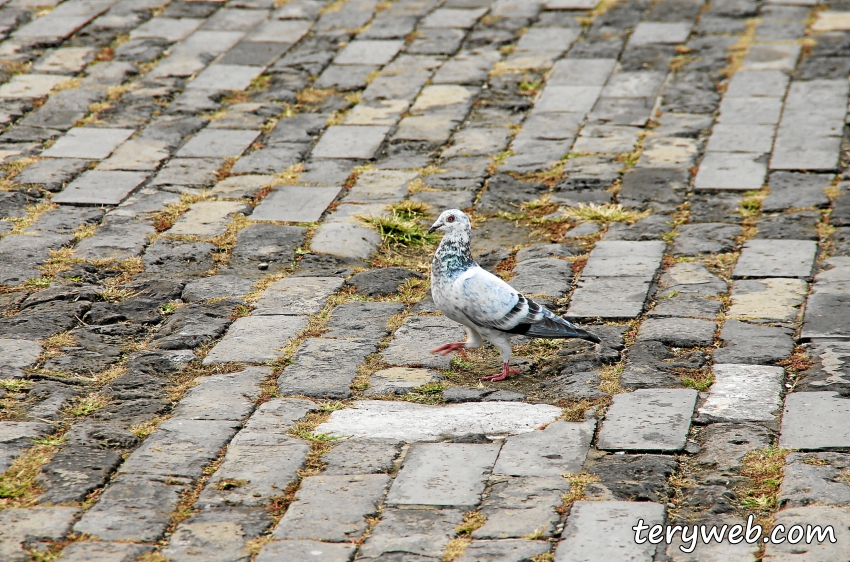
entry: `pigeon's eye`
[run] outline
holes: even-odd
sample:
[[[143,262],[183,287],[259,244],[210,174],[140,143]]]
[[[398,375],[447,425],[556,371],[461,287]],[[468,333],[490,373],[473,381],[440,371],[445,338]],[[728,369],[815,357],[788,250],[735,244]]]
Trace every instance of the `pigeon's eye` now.
[[[452,215],[451,215],[447,217],[446,221],[450,223],[454,222],[455,221],[455,217]]]

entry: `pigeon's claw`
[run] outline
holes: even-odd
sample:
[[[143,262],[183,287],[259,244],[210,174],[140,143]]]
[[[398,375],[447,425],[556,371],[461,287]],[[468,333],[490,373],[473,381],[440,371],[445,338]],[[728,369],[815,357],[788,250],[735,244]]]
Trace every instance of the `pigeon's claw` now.
[[[510,369],[508,363],[504,363],[502,372],[489,376],[482,377],[480,380],[493,382],[507,379],[510,375],[514,374],[518,374],[521,372],[516,369]]]
[[[445,356],[455,351],[457,351],[461,357],[466,358],[465,347],[465,342],[449,342],[451,343],[444,344],[432,350],[431,353],[435,354],[439,354]]]

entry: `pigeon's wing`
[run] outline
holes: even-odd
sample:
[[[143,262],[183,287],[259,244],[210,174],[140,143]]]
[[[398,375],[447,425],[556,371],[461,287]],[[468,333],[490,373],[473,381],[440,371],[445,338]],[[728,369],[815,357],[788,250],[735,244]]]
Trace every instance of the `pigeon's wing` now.
[[[455,307],[478,326],[496,329],[513,334],[522,334],[530,337],[553,338],[581,338],[599,343],[599,338],[561,318],[518,292],[500,278],[476,266],[470,269],[457,279],[452,301]]]

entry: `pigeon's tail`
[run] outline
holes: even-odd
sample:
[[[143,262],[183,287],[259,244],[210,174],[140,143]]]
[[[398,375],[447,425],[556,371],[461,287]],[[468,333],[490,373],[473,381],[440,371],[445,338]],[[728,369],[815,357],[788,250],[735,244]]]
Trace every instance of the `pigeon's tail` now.
[[[573,324],[543,308],[543,314],[544,318],[539,322],[531,325],[525,335],[531,337],[555,339],[580,338],[598,344],[602,341],[599,337]]]

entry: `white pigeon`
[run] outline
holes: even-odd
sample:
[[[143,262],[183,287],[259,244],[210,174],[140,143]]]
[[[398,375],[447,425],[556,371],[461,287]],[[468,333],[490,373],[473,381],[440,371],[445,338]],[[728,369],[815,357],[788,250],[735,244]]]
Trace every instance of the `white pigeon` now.
[[[503,366],[502,372],[481,379],[491,381],[500,381],[520,371],[509,369],[509,361],[512,353],[511,336],[516,335],[553,339],[580,338],[596,343],[602,342],[598,337],[572,324],[521,294],[501,279],[483,269],[473,261],[470,251],[471,224],[469,218],[460,210],[453,209],[444,211],[430,229],[429,233],[442,230],[445,234],[434,255],[431,271],[431,294],[436,305],[445,316],[463,325],[468,335],[466,342],[451,342],[438,347],[431,352],[446,355],[452,352],[479,348],[485,338],[499,350]]]

